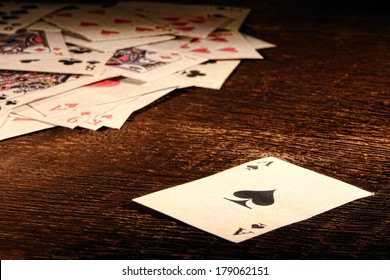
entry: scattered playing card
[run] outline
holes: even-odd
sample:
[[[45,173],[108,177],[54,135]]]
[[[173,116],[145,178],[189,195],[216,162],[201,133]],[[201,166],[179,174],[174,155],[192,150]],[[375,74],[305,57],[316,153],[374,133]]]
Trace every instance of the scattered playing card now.
[[[64,5],[41,4],[21,3],[11,3],[7,4],[0,4],[0,33],[7,34],[12,34],[19,30],[24,28],[33,23],[44,16],[57,10],[63,7]]]
[[[60,112],[72,110],[84,110],[89,107],[121,101],[127,103],[129,99],[164,89],[177,88],[182,81],[180,79],[172,77],[171,79],[160,79],[149,83],[139,84],[132,83],[131,80],[124,78],[113,78],[104,80],[71,90],[65,92],[49,99],[45,99],[30,103],[29,105],[44,116],[48,116]]]
[[[132,11],[138,14],[152,18],[156,15],[164,15],[166,16],[174,12],[173,18],[181,17],[184,18],[192,18],[196,17],[203,18],[215,18],[222,19],[224,22],[219,27],[230,30],[238,30],[250,12],[250,9],[238,7],[221,6],[211,5],[176,4],[170,3],[144,2],[136,1],[122,1],[117,4],[118,7]],[[175,26],[183,26],[183,23],[180,23]]]
[[[175,74],[180,78],[188,82],[188,85],[205,88],[216,89],[220,89],[226,80],[229,76],[239,64],[241,60],[210,60],[198,65],[188,68],[183,71]]]
[[[52,32],[61,32],[63,31],[59,28],[42,20],[39,21],[34,23],[26,28],[28,30],[40,30]]]
[[[108,61],[106,65],[110,66],[113,71],[120,75],[142,82],[150,82],[179,71],[206,61],[206,59],[190,55],[186,55],[175,51],[170,51],[150,46],[139,46],[141,47],[128,48],[117,51]]]
[[[77,77],[70,74],[56,73],[47,73],[23,71],[16,71],[0,70],[0,114],[8,107],[12,107],[20,102],[18,99],[29,94],[33,92],[47,89],[76,79]]]
[[[276,45],[260,39],[254,37],[246,34],[242,34],[247,41],[254,49],[258,50],[263,49],[272,48],[276,47]]]
[[[36,59],[58,57],[69,55],[64,39],[60,32],[56,32],[41,30],[24,30],[26,31],[21,31],[14,34],[0,34],[0,58],[2,61],[11,60]]]
[[[112,109],[102,113],[96,115],[79,125],[81,127],[93,130],[96,130],[111,123],[113,121],[124,116],[130,116],[134,112],[146,106],[177,88],[173,87],[171,88],[165,89],[150,93],[139,96]]]
[[[262,59],[262,57],[248,42],[239,32],[227,31],[216,31],[211,34],[205,39],[197,38],[193,39],[184,37],[159,43],[153,45],[157,47],[190,54],[209,59],[217,60],[220,59]]]
[[[91,41],[103,41],[152,36],[167,34],[171,32],[169,29],[156,23],[125,10],[114,7],[106,7],[87,5],[80,5],[69,9],[63,10],[46,17],[45,20],[56,25],[64,30],[80,36]]]
[[[105,68],[105,64],[112,54],[108,53],[101,53],[94,51],[81,50],[77,47],[71,47],[70,50],[71,55],[64,57],[53,59],[41,59],[37,58],[33,59],[7,60],[2,63],[0,67],[4,70],[18,70],[29,71],[46,72],[75,74],[94,75],[99,75]]]
[[[160,36],[155,36],[135,38],[126,39],[122,40],[108,41],[95,42],[91,42],[78,38],[70,36],[65,36],[66,42],[82,47],[94,50],[100,52],[114,52],[117,50],[133,47],[137,46],[150,44],[165,41],[174,39],[175,37],[171,35],[164,35]]]
[[[0,141],[18,136],[24,135],[29,133],[38,131],[51,128],[53,127],[53,125],[38,121],[34,119],[16,115],[11,113],[6,119],[4,124],[0,126]],[[31,112],[35,116],[40,114],[31,110]]]
[[[0,83],[2,86],[0,89],[0,116],[8,115],[14,108],[39,100],[46,99],[67,91],[105,79],[108,79],[117,76],[111,72],[104,72],[99,76],[79,76],[75,75],[38,72],[10,71],[0,71]]]
[[[283,226],[304,220],[354,200],[372,195],[371,193],[335,179],[314,172],[273,157],[268,157],[249,162],[208,177],[157,192],[134,199],[134,201],[156,210],[193,226],[236,243],[252,238]]]

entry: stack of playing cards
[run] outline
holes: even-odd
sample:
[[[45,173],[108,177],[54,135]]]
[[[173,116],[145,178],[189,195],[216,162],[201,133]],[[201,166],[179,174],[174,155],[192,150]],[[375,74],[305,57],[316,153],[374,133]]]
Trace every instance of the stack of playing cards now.
[[[175,89],[192,86],[219,89],[242,59],[263,59],[257,50],[276,46],[267,42],[243,34],[238,30],[251,10],[242,8],[209,5],[205,6],[144,2],[120,2],[113,6],[83,5],[71,6],[63,4],[0,4],[0,140],[56,126],[72,128],[81,127],[96,130],[102,127],[120,128],[132,113]]]

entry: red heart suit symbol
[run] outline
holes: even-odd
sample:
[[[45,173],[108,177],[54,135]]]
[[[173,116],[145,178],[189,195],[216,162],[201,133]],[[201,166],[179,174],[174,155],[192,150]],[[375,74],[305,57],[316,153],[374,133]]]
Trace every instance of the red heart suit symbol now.
[[[228,48],[219,49],[220,51],[233,52],[238,52],[237,49],[236,49],[233,47],[226,47]]]
[[[104,10],[92,10],[87,12],[97,14],[103,15],[106,14],[106,11]]]
[[[193,27],[176,27],[177,30],[186,31],[191,31],[195,28]]]
[[[164,19],[162,20],[173,21],[177,21],[181,19],[180,17],[165,17],[161,19]]]
[[[131,23],[132,21],[131,20],[121,19],[115,19],[114,22],[116,24],[120,24]]]
[[[120,84],[120,81],[117,79],[107,79],[102,81],[101,81],[88,85],[88,87],[109,87],[116,86]]]
[[[101,30],[101,34],[103,35],[107,35],[118,34],[120,33],[116,31],[104,30],[105,29]]]
[[[56,16],[67,17],[71,17],[74,15],[71,13],[58,13],[56,14],[54,15]]]
[[[83,27],[98,26],[99,24],[92,22],[86,22],[82,21],[84,22],[80,22],[80,26]]]
[[[206,53],[210,53],[208,49],[206,48],[198,48],[200,49],[195,49],[191,51],[193,52]]]
[[[137,27],[136,30],[137,32],[152,31],[153,31],[153,29],[140,27]]]

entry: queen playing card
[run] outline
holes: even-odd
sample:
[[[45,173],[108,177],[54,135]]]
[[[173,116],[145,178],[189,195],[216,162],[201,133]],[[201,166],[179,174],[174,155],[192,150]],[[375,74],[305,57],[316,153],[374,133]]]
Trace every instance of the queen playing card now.
[[[188,224],[236,243],[252,238],[283,226],[304,220],[354,200],[372,195],[371,193],[335,179],[311,171],[273,157],[269,157],[246,163],[214,175],[175,187],[160,191],[134,199],[134,201],[173,217]]]

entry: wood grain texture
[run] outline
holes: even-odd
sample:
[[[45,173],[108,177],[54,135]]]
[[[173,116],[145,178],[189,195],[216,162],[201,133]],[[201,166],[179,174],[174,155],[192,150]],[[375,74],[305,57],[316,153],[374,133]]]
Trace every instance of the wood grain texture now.
[[[243,61],[220,91],[195,88],[176,91],[132,115],[121,130],[104,129],[96,132],[79,129],[56,128],[0,142],[1,151],[0,174],[0,259],[389,259],[390,139],[390,41],[388,4],[378,1],[308,1],[276,1],[224,0],[217,3],[248,7],[253,9],[243,28],[245,32],[276,44],[277,48],[262,51],[265,61]],[[287,226],[239,244],[231,243],[132,202],[133,198],[207,176],[248,161],[266,156],[273,156],[374,192],[374,196],[355,201],[302,222]]]

